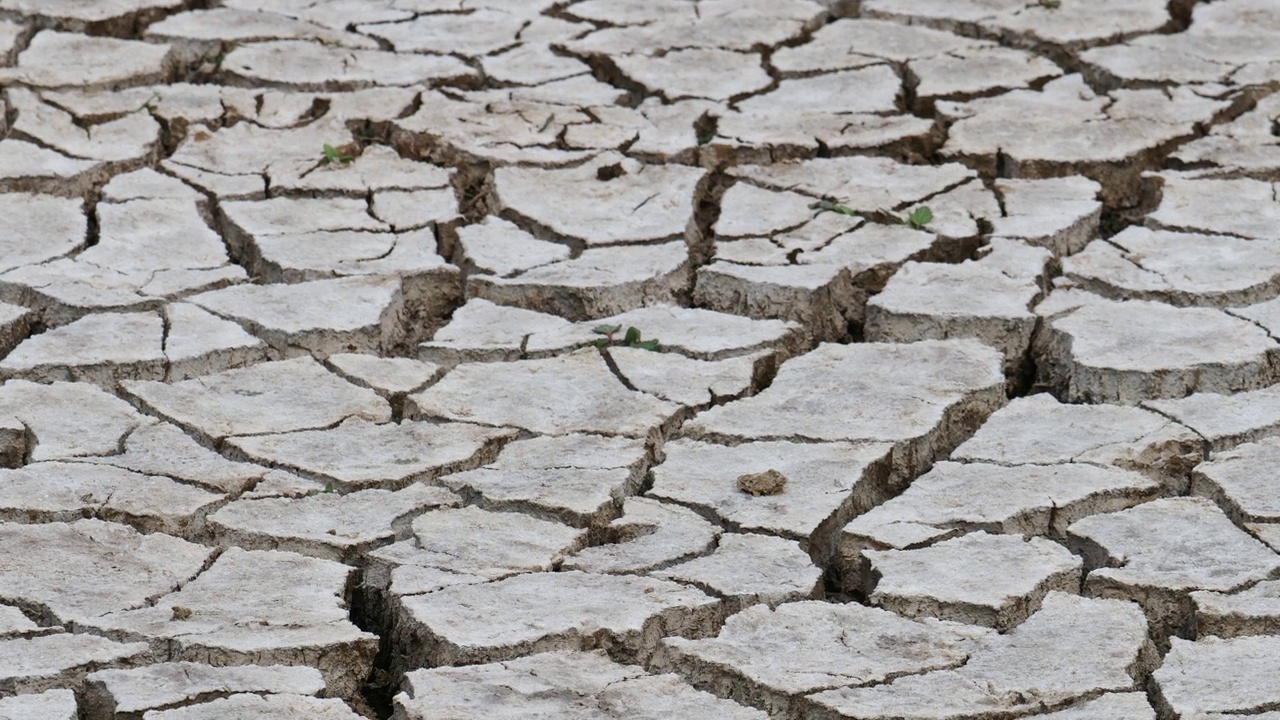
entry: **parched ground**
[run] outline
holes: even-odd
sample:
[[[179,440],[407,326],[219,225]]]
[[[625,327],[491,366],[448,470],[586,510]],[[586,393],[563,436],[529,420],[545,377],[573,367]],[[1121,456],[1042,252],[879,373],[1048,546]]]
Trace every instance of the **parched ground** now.
[[[1250,0],[0,0],[0,717],[18,720],[442,719],[1207,720],[1280,718],[1280,3]]]

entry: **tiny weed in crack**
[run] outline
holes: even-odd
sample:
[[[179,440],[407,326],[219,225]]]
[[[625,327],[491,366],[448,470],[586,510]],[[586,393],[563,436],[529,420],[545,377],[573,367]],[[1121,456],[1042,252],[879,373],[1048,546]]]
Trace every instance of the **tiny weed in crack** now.
[[[847,206],[833,201],[821,200],[808,205],[809,209],[816,210],[819,215],[822,212],[832,212],[849,216],[860,216],[863,214]]]
[[[628,327],[621,340],[616,339],[615,335],[623,330],[621,325],[599,325],[592,329],[593,333],[604,336],[594,342],[594,346],[601,349],[612,347],[626,347],[647,350],[655,352],[663,352],[660,342],[655,339],[643,340],[641,332],[636,327]]]
[[[331,166],[337,164],[349,164],[355,160],[353,144],[349,144],[336,147],[330,144],[324,144],[322,153],[323,157],[323,163]]]
[[[870,220],[891,223],[895,222],[908,225],[912,228],[917,230],[925,228],[934,218],[932,211],[928,206],[920,206],[911,211],[905,218],[900,218],[889,213],[881,211],[871,212],[858,210],[831,200],[819,200],[807,206],[818,214],[825,212],[831,212],[854,217],[863,217]]]
[[[911,212],[908,216],[905,222],[912,228],[917,230],[925,228],[934,219],[931,209],[927,206],[920,206]]]

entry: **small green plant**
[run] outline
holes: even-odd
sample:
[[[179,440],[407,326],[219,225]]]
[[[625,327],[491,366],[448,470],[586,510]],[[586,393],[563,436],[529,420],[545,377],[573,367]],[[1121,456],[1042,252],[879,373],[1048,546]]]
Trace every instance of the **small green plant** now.
[[[146,112],[150,115],[154,115],[157,109],[157,104],[160,99],[159,94],[153,93],[143,104],[131,111],[131,113]]]
[[[594,342],[595,347],[602,349],[617,346],[647,350],[655,352],[662,352],[661,345],[657,339],[643,340],[641,332],[636,327],[628,327],[622,339],[620,340],[615,339],[615,335],[623,330],[621,325],[599,325],[591,329],[593,333],[604,336]]]
[[[905,223],[914,229],[922,229],[934,219],[931,209],[927,206],[920,206],[913,210],[907,217]]]
[[[935,218],[929,206],[919,206],[909,213],[905,219],[899,217],[889,212],[881,211],[861,211],[840,203],[829,200],[819,200],[807,206],[819,214],[823,212],[832,212],[848,216],[861,217],[877,222],[906,224],[915,229],[922,229]]]
[[[323,489],[312,488],[305,493],[305,496],[309,497],[313,497],[320,494],[330,494],[335,493],[335,489],[331,480],[325,484]]]
[[[323,162],[328,165],[340,164],[346,164],[350,163],[354,160],[353,156],[343,152],[346,148],[337,148],[329,144],[324,144],[323,149]]]
[[[1039,5],[1048,9],[1058,9],[1061,5],[1061,0],[1039,0]]]
[[[860,216],[862,213],[847,206],[831,201],[823,200],[809,204],[809,208],[815,210],[819,213],[824,212],[832,212],[849,216]]]

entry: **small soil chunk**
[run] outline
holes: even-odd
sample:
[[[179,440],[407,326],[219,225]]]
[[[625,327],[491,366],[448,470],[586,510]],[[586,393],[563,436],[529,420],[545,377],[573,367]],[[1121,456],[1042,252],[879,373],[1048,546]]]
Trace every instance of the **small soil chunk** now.
[[[787,478],[777,470],[771,469],[761,473],[753,473],[741,475],[737,481],[739,489],[754,496],[779,494],[783,491],[787,483]]]

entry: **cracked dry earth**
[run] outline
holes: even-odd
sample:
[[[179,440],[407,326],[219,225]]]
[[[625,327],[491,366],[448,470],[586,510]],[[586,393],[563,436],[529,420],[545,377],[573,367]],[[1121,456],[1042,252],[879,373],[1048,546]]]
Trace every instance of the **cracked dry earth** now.
[[[1273,0],[274,0],[0,0],[0,719],[58,720],[645,718],[931,720],[1216,720],[1280,716],[1280,100],[1280,6]],[[626,341],[629,327],[663,351]],[[930,221],[901,221],[926,206]]]

